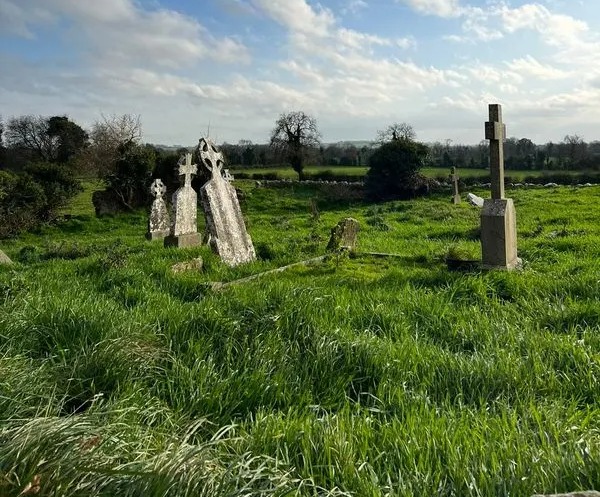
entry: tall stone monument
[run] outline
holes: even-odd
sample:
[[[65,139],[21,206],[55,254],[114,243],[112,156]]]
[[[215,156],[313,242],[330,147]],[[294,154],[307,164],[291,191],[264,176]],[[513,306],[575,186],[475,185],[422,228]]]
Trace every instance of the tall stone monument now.
[[[461,204],[461,200],[458,183],[459,179],[459,178],[456,167],[452,167],[451,172],[450,178],[452,182],[453,188],[453,197],[452,202],[455,204]]]
[[[212,174],[211,179],[200,190],[201,201],[205,216],[210,245],[214,252],[218,254],[226,264],[233,266],[255,260],[256,256],[252,241],[246,229],[235,188],[223,177],[222,170],[224,163],[222,154],[210,140],[201,138],[197,150],[201,161]]]
[[[502,113],[500,104],[489,104],[489,121],[485,123],[485,138],[490,140],[490,157],[491,187],[492,199],[485,199],[481,215],[482,264],[484,268],[512,270],[520,266],[521,262],[517,255],[516,215],[513,201],[504,197],[504,172],[503,141],[506,136],[506,128],[502,121]]]
[[[148,231],[145,237],[149,240],[161,240],[170,234],[170,219],[166,204],[163,198],[166,192],[166,188],[161,179],[155,179],[150,187],[150,192],[154,199],[151,208],[148,224]]]
[[[192,176],[197,174],[197,165],[192,163],[192,154],[188,153],[181,157],[178,163],[178,168],[179,180],[181,184],[180,188],[174,193],[172,198],[173,210],[173,217],[169,236],[165,238],[165,246],[189,247],[201,244],[201,238],[197,231],[197,195],[191,185]]]

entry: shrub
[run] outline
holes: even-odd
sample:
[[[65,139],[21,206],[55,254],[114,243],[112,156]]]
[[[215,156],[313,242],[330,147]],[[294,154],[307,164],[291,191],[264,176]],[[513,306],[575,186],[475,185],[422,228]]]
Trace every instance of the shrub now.
[[[367,195],[372,199],[380,200],[396,198],[410,198],[427,193],[428,189],[427,180],[417,172],[423,167],[428,150],[425,145],[408,139],[397,139],[383,144],[371,157],[369,163],[370,167],[367,173],[365,184]]]

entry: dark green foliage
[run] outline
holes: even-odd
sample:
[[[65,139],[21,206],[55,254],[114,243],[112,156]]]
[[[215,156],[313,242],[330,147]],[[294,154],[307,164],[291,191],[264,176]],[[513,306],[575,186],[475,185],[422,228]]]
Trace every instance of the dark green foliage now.
[[[371,157],[369,163],[370,167],[367,173],[365,184],[368,196],[373,199],[389,199],[398,198],[402,199],[411,198],[427,193],[428,189],[426,179],[417,173],[424,165],[428,150],[424,144],[407,139],[395,139],[382,145]]]
[[[122,209],[131,210],[145,204],[149,196],[148,190],[151,180],[151,176],[155,163],[155,153],[153,148],[139,145],[130,141],[119,146],[118,155],[113,168],[103,177],[107,186],[107,190],[114,193]]]
[[[35,163],[26,167],[25,171],[32,177],[34,181],[41,185],[44,192],[44,204],[38,211],[38,215],[41,221],[48,221],[52,219],[56,216],[58,209],[63,207],[78,193],[83,190],[80,181],[74,178],[71,171],[64,166],[58,164],[44,163]]]
[[[55,218],[58,210],[82,190],[80,182],[73,178],[69,170],[59,164],[39,163],[28,166],[25,172],[16,174],[5,171],[0,171],[0,222],[0,238],[6,238],[34,228]]]
[[[88,140],[88,134],[78,125],[70,120],[65,116],[53,116],[48,119],[48,123],[47,134],[52,137],[56,138],[58,142],[55,155],[56,162],[66,163],[83,150],[87,146]]]

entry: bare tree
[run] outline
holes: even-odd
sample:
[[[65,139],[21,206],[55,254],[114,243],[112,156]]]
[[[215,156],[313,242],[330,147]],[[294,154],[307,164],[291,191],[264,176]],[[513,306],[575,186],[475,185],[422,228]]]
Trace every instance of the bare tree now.
[[[139,144],[142,136],[142,129],[139,115],[124,114],[120,116],[115,115],[107,116],[103,115],[101,120],[94,123],[90,132],[90,145],[87,150],[85,155],[86,169],[91,169],[101,176],[114,169],[116,162],[119,158],[119,150],[128,145],[133,144]]]
[[[56,158],[59,142],[57,137],[48,133],[49,125],[48,119],[42,116],[24,115],[25,116],[13,117],[8,120],[4,134],[5,141],[8,148],[16,149],[30,154],[32,159],[47,161],[52,161]]]
[[[303,170],[305,160],[309,152],[319,146],[320,142],[320,136],[315,118],[300,111],[285,113],[280,115],[271,134],[270,143],[273,148],[280,153],[298,174],[301,180],[303,177]]]
[[[404,122],[400,123],[395,122],[383,130],[377,130],[376,142],[385,143],[394,140],[404,140],[413,141],[416,137],[416,133],[414,129],[411,125]]]

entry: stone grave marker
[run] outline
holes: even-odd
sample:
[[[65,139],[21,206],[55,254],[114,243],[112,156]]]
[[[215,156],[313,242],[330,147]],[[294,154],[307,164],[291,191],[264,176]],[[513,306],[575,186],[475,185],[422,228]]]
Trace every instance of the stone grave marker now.
[[[161,179],[155,179],[150,187],[151,194],[154,198],[151,208],[148,224],[148,231],[145,237],[150,240],[161,240],[170,234],[170,219],[166,204],[164,200],[164,196],[166,192],[166,188]]]
[[[342,249],[352,251],[356,250],[357,236],[359,229],[359,222],[353,218],[345,218],[338,223],[331,231],[331,236],[326,249],[328,251],[336,251]]]
[[[235,179],[233,175],[230,173],[229,169],[223,169],[223,178],[228,181],[230,182],[234,180]]]
[[[453,186],[453,198],[452,200],[454,204],[460,204],[461,202],[461,197],[459,192],[459,188],[458,184],[459,178],[456,167],[452,167],[451,172],[450,178],[452,182]]]
[[[188,153],[179,158],[178,166],[179,180],[181,184],[180,188],[174,193],[172,198],[173,210],[173,217],[169,236],[164,239],[165,246],[189,247],[201,244],[201,238],[197,231],[197,195],[195,191],[191,186],[192,176],[197,174],[197,165],[192,163],[192,154]]]
[[[210,245],[213,251],[218,254],[226,264],[233,266],[255,260],[256,256],[251,238],[246,229],[241,210],[235,189],[223,176],[222,171],[224,163],[222,154],[210,140],[201,138],[197,149],[202,163],[212,174],[212,178],[200,189],[201,201],[205,216]]]
[[[489,121],[485,123],[485,138],[490,140],[490,159],[491,187],[492,199],[484,199],[484,203],[481,213],[481,228],[482,264],[484,268],[493,269],[505,269],[510,270],[519,267],[521,262],[517,255],[516,215],[513,201],[504,197],[504,172],[503,141],[506,136],[506,128],[502,121],[502,113],[500,104],[489,104]]]

